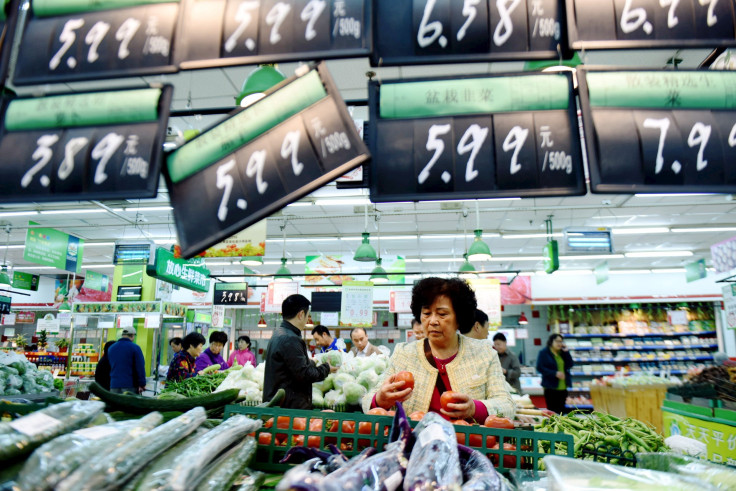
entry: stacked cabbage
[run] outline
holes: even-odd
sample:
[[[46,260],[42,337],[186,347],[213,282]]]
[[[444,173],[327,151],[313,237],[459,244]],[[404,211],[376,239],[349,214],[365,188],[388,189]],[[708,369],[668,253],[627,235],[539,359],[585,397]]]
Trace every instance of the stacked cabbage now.
[[[313,406],[331,408],[345,404],[356,405],[360,404],[363,396],[379,384],[382,378],[381,376],[388,366],[388,357],[383,354],[375,354],[368,357],[356,357],[351,353],[343,353],[336,350],[316,355],[315,360],[318,364],[328,361],[331,365],[339,367],[337,372],[328,376],[324,381],[313,384],[312,395]]]
[[[11,352],[10,353],[0,352],[0,395],[11,396],[11,395],[34,394],[48,392],[54,389],[53,376],[48,370],[38,370],[35,364],[29,362],[24,355]]]
[[[218,386],[215,392],[222,391],[235,388],[240,390],[240,397],[245,399],[248,402],[261,402],[263,390],[265,363],[261,363],[258,367],[254,368],[249,362],[244,367],[236,366],[226,371],[228,374],[224,381]]]

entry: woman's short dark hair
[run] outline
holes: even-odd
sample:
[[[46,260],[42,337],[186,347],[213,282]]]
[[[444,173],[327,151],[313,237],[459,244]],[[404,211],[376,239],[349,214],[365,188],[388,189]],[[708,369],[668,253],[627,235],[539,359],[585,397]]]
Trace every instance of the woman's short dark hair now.
[[[224,345],[228,341],[228,337],[226,333],[221,331],[215,331],[210,334],[209,339],[209,343],[218,342]]]
[[[499,340],[505,342],[507,342],[507,339],[503,333],[499,332],[495,334],[492,339],[494,341]]]
[[[475,314],[477,303],[474,291],[470,287],[464,280],[457,278],[445,279],[437,277],[430,277],[421,280],[415,284],[412,290],[411,310],[415,319],[421,319],[421,310],[432,305],[438,296],[447,296],[451,301],[458,325],[459,331],[464,334],[469,333],[475,322]]]
[[[475,322],[477,322],[482,326],[486,324],[489,320],[489,318],[487,314],[481,310],[476,308],[475,313]]]
[[[182,341],[183,340],[179,337],[174,337],[169,340],[169,344],[172,345],[181,345]]]
[[[205,340],[204,336],[200,333],[196,332],[193,332],[186,335],[182,340],[182,349],[187,350],[191,347],[196,347],[205,344]]]
[[[241,340],[246,342],[249,348],[251,344],[250,336],[244,335],[238,337],[237,341],[240,342]]]
[[[104,346],[103,349],[103,356],[105,356],[107,354],[108,350],[115,342],[114,340],[110,341],[107,341]]]
[[[557,333],[553,333],[548,338],[546,346],[549,348],[551,347],[555,340],[556,339],[559,337],[560,339],[564,339],[564,338],[561,334]]]

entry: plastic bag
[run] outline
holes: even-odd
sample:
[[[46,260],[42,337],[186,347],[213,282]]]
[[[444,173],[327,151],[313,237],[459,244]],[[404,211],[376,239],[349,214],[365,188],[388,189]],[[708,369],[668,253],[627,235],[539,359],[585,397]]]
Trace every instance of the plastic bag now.
[[[548,472],[549,491],[609,491],[613,489],[623,489],[635,491],[692,491],[696,489],[700,491],[713,491],[717,489],[697,479],[685,476],[645,469],[627,467],[579,460],[567,457],[555,456],[546,456],[543,460]]]
[[[640,453],[636,455],[638,468],[648,469],[673,473],[685,476],[689,476],[707,483],[720,490],[732,489],[736,489],[736,470],[732,468],[691,457],[669,453]]]
[[[404,490],[445,490],[458,489],[462,480],[462,473],[460,465],[456,436],[452,425],[436,413],[428,413],[415,428],[416,441],[412,450],[404,481]]]

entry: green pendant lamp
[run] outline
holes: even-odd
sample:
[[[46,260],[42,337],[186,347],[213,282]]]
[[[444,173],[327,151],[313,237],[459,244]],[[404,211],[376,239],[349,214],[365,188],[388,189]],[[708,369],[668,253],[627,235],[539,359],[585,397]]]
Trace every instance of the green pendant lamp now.
[[[377,259],[377,255],[375,249],[370,244],[369,239],[370,235],[367,231],[368,227],[367,225],[368,221],[367,208],[367,204],[364,209],[365,217],[365,225],[364,230],[367,230],[362,233],[362,242],[354,254],[354,260],[362,262],[375,262]]]
[[[388,283],[389,280],[387,274],[386,270],[382,266],[382,258],[376,258],[376,265],[371,273],[370,280],[374,283]]]
[[[282,266],[276,271],[274,281],[279,282],[287,282],[292,281],[291,273],[287,266],[286,267],[287,260],[284,256],[281,259]]]
[[[281,72],[272,64],[265,64],[260,66],[247,77],[240,93],[236,98],[236,104],[242,107],[246,107],[251,104],[264,97],[264,92],[286,79],[286,76]]]
[[[476,200],[476,230],[474,230],[475,238],[468,251],[468,261],[488,261],[492,257],[489,246],[482,240],[482,229],[480,228],[479,209],[478,203]]]
[[[67,300],[67,299],[66,295],[63,300],[58,309],[59,312],[65,312],[63,313],[71,312],[71,307]]]
[[[459,269],[460,277],[465,278],[477,278],[476,269],[469,261],[467,252],[463,256],[465,260]]]
[[[8,271],[7,265],[3,264],[1,272],[0,270],[0,286],[5,286],[9,287],[11,286],[11,282],[10,277]]]
[[[245,266],[261,266],[263,263],[263,257],[261,256],[245,256],[240,258],[240,264],[241,264]]]

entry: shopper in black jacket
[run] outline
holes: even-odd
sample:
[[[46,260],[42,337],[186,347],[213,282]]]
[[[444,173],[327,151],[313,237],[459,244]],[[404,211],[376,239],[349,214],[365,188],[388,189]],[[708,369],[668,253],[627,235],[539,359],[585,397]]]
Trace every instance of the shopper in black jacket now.
[[[108,355],[108,348],[113,345],[116,341],[109,341],[104,345],[102,358],[101,356],[96,367],[94,378],[96,382],[107,390],[110,390],[110,377],[111,367]]]
[[[542,385],[547,408],[559,414],[564,414],[568,390],[572,385],[570,370],[574,363],[565,345],[562,335],[556,333],[549,336],[547,347],[541,350],[538,356],[536,368],[542,374]]]
[[[282,311],[283,323],[275,330],[267,348],[263,394],[265,400],[270,400],[280,388],[285,389],[286,395],[280,407],[296,409],[312,409],[312,383],[324,380],[330,373],[337,370],[327,363],[317,366],[308,357],[306,344],[302,337],[301,330],[305,329],[308,319],[310,303],[307,298],[298,294],[287,297],[282,304]]]

